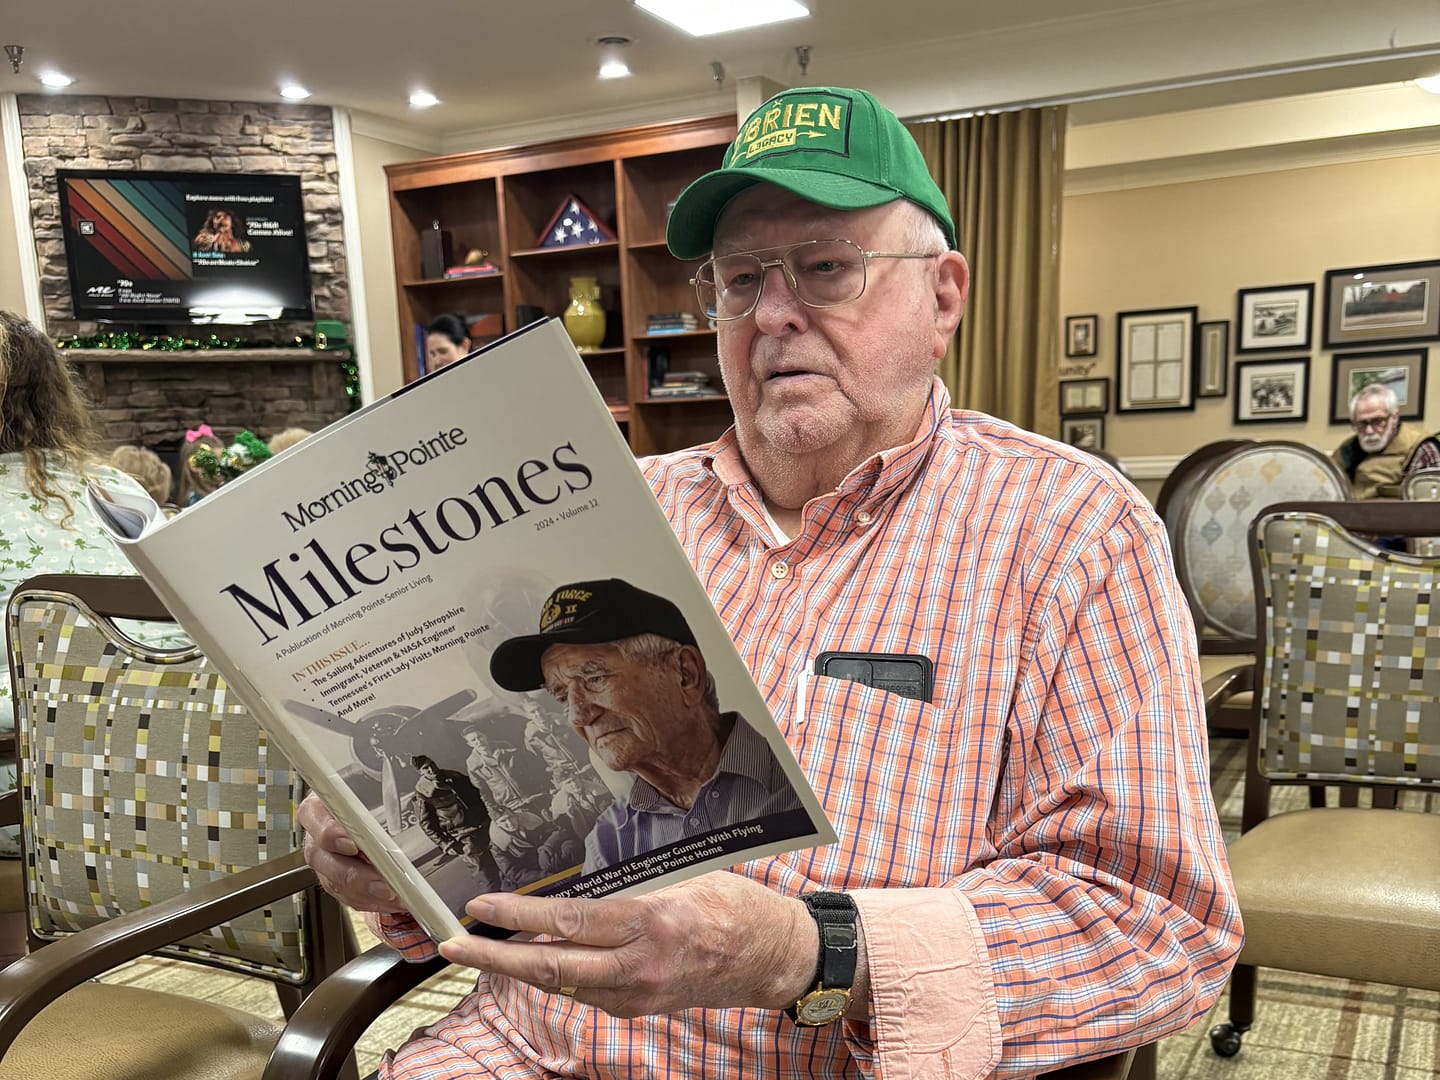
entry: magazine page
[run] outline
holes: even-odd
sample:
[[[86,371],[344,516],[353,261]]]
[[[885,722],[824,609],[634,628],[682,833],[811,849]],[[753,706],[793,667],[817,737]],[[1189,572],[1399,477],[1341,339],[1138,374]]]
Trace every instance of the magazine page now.
[[[491,889],[584,897],[636,890],[778,852],[833,842],[834,833],[560,322],[550,319],[518,332],[342,420],[243,476],[124,548],[177,618],[192,633],[433,937],[457,933],[467,900]]]

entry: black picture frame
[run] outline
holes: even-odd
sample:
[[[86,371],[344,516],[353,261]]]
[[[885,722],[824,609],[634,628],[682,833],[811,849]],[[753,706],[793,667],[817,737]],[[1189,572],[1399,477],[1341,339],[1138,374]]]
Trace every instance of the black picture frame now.
[[[1197,331],[1196,360],[1196,397],[1201,398],[1224,398],[1228,392],[1230,320],[1213,320],[1199,323]]]
[[[1372,382],[1387,382],[1398,394],[1401,420],[1423,420],[1429,350],[1424,348],[1406,350],[1372,351],[1332,354],[1330,421],[1332,425],[1350,425],[1350,402],[1356,392]],[[1403,370],[1404,374],[1387,378],[1383,373]]]
[[[1237,293],[1235,351],[1237,355],[1305,351],[1311,348],[1311,336],[1314,317],[1314,283],[1298,283],[1297,284],[1240,289]]]
[[[1119,312],[1116,317],[1117,413],[1133,412],[1195,410],[1194,361],[1198,307],[1187,306]]]
[[[1233,421],[1236,425],[1273,422],[1304,423],[1308,418],[1310,356],[1238,361],[1235,365],[1235,379]]]
[[[1095,314],[1067,316],[1065,320],[1065,358],[1078,358],[1093,357],[1098,354],[1098,331],[1099,317]]]
[[[1061,419],[1061,441],[1087,451],[1103,450],[1105,437],[1105,416],[1097,415],[1067,417]]]
[[[1059,415],[1064,416],[1103,414],[1109,412],[1110,380],[1107,376],[1094,378],[1061,380],[1059,384]]]
[[[1336,269],[1326,271],[1324,285],[1323,339],[1325,348],[1345,348],[1357,345],[1388,345],[1440,340],[1440,260],[1420,261]],[[1386,313],[1364,310],[1364,289],[1401,286],[1407,281],[1418,287],[1419,294],[1412,303],[1400,300],[1401,310]]]

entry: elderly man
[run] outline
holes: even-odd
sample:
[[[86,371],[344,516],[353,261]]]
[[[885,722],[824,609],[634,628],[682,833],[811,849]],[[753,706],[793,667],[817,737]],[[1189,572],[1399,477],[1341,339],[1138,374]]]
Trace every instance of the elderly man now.
[[[800,809],[802,805],[766,741],[740,714],[720,710],[716,687],[685,617],[672,602],[616,578],[561,585],[542,606],[539,633],[508,639],[491,655],[491,676],[507,691],[528,691],[544,686],[567,711],[571,724],[607,768],[634,776],[630,792],[602,814],[585,840],[584,872],[589,873],[656,849],[735,824]]]
[[[963,312],[969,277],[945,202],[906,128],[865,91],[813,87],[781,92],[743,123],[723,165],[683,191],[668,221],[669,247],[684,260],[714,253],[694,276],[702,308],[718,322],[717,350],[736,425],[713,444],[645,462],[655,493],[838,831],[839,843],[704,875],[646,895],[587,900],[490,895],[471,902],[474,916],[551,940],[449,940],[439,951],[482,972],[463,1009],[419,1034],[382,1063],[381,1076],[399,1078],[555,1074],[595,1077],[1020,1076],[1153,1040],[1194,1023],[1217,998],[1241,944],[1241,927],[1208,784],[1203,706],[1192,622],[1173,574],[1163,526],[1141,495],[1096,458],[979,414],[954,411],[934,372]],[[305,807],[310,862],[335,893],[372,912],[387,940],[417,956],[435,953],[322,806]],[[808,673],[821,651],[924,654],[934,663],[929,701]]]
[[[1351,482],[1352,497],[1358,500],[1399,497],[1401,484],[1405,476],[1418,469],[1440,467],[1440,440],[1433,436],[1427,437],[1411,425],[1400,422],[1397,395],[1388,385],[1372,383],[1358,392],[1351,401],[1351,421],[1355,434],[1349,437],[1331,455]]]

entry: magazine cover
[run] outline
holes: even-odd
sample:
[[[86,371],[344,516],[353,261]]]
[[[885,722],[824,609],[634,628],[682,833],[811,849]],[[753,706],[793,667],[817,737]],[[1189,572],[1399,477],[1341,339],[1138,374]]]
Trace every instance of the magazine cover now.
[[[592,897],[639,889],[778,852],[834,842],[834,833],[560,322],[547,320],[515,333],[347,417],[237,478],[171,520],[145,499],[91,488],[90,502],[137,568],[436,940],[462,932],[465,902],[489,890]]]

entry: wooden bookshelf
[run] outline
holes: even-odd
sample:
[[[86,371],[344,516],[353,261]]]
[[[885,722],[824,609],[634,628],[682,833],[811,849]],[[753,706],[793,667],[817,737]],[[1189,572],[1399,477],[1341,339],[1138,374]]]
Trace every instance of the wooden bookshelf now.
[[[696,177],[718,165],[735,132],[734,115],[642,127],[516,148],[452,155],[387,166],[403,363],[407,383],[420,374],[416,330],[444,312],[501,313],[506,331],[518,326],[517,307],[525,304],[557,317],[568,307],[570,278],[584,274],[598,279],[607,320],[604,342],[581,356],[637,454],[663,452],[714,438],[731,422],[728,401],[720,394],[701,398],[650,400],[648,394],[651,350],[664,349],[671,369],[708,371],[719,386],[714,332],[703,327],[694,332],[648,335],[645,330],[650,313],[699,310],[689,283],[695,264],[676,261],[663,244],[668,204]],[[436,222],[450,235],[457,262],[471,249],[481,248],[500,272],[485,276],[426,280],[422,273],[421,234]],[[573,194],[615,233],[617,240],[562,248],[539,248],[540,235],[564,199]]]

